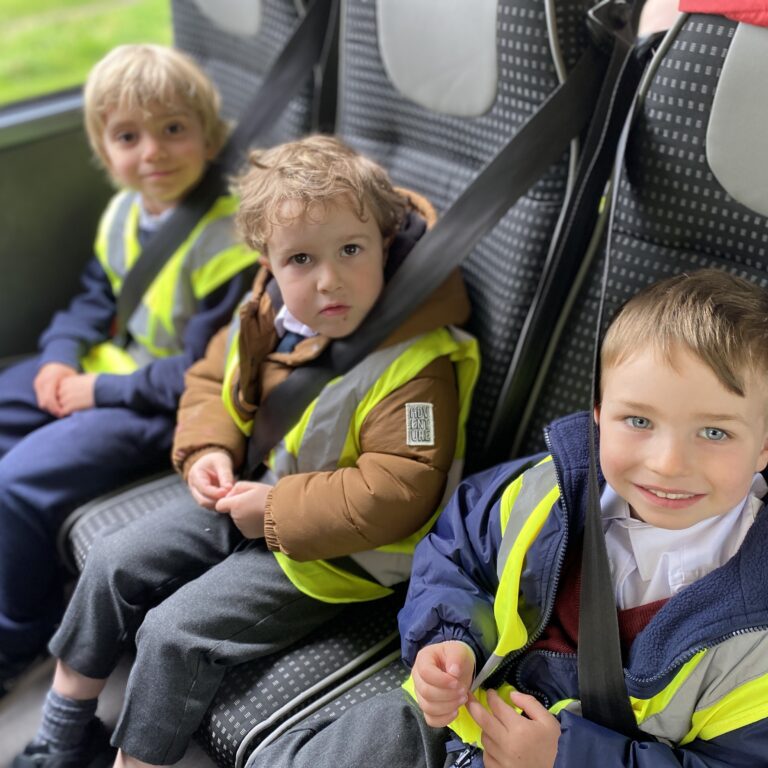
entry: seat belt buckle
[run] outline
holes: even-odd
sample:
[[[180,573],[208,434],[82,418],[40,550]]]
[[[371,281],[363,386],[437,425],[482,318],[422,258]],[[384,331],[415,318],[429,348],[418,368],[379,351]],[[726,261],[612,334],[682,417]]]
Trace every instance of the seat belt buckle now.
[[[446,768],[470,768],[473,756],[480,751],[475,747],[469,746],[462,750],[452,762],[448,761],[446,763]]]
[[[593,43],[604,52],[610,54],[616,38],[620,38],[630,46],[634,41],[634,33],[631,28],[631,19],[632,13],[631,6],[624,0],[602,0],[587,11],[586,25]]]

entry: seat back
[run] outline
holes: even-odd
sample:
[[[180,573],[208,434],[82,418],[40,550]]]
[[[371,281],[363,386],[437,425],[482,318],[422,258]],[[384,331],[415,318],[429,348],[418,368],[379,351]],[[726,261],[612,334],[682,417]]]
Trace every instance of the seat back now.
[[[234,122],[240,117],[250,98],[257,90],[300,19],[299,10],[303,5],[292,0],[228,0],[222,3],[215,0],[172,0],[172,16],[175,46],[192,55],[212,78],[221,94],[223,116]],[[312,100],[312,83],[309,77],[306,85],[281,115],[277,115],[271,130],[262,138],[266,146],[296,138],[308,132],[311,124]]]
[[[766,157],[766,140],[761,129],[754,134],[762,146],[744,146],[745,140],[734,133],[747,121],[734,118],[750,103],[768,103],[768,91],[761,81],[741,79],[737,65],[765,49],[768,31],[742,25],[719,16],[693,15],[682,18],[653,60],[632,126],[621,168],[612,228],[609,234],[610,268],[606,299],[606,320],[628,298],[651,282],[687,270],[717,266],[762,284],[768,283],[768,204],[764,194],[760,197],[760,158]],[[560,336],[549,340],[551,364],[539,371],[538,390],[533,394],[530,414],[519,414],[516,454],[528,453],[543,448],[542,428],[554,418],[590,406],[592,358],[605,252],[604,245],[571,294],[570,311],[563,315]],[[748,173],[749,158],[757,166]],[[758,47],[748,47],[753,37]]]
[[[441,0],[396,0],[378,3],[349,0],[342,8],[338,133],[355,147],[379,160],[390,172],[395,182],[426,195],[441,212],[445,211],[483,167],[557,86],[588,42],[584,13],[591,3],[580,0],[492,0],[452,3],[448,15]],[[509,212],[466,258],[463,266],[474,309],[469,328],[480,339],[482,368],[468,428],[468,465],[479,466],[496,461],[496,457],[477,454],[504,420],[493,416],[502,395],[514,349],[541,274],[566,191],[571,158],[564,156]]]

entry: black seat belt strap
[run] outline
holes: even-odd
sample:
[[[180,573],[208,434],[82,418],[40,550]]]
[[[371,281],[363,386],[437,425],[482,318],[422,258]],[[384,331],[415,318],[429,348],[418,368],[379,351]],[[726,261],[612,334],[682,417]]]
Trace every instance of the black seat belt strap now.
[[[335,341],[315,360],[293,371],[288,378],[273,390],[256,413],[246,461],[246,476],[250,476],[274,446],[299,418],[306,406],[332,378],[350,369],[374,349],[459,266],[464,257],[503,215],[566,150],[572,138],[582,132],[592,115],[605,72],[608,56],[594,47],[586,49],[564,83],[560,85],[473,181],[438,222],[416,245],[405,262],[388,283],[381,298],[352,337]]]
[[[639,730],[628,696],[624,677],[616,602],[603,530],[598,483],[595,429],[594,421],[590,419],[589,442],[590,459],[588,493],[581,570],[578,654],[578,677],[583,716],[630,738],[648,740],[653,738]],[[627,117],[618,145],[614,170],[609,228],[606,241],[601,294],[597,321],[593,362],[592,402],[599,403],[600,361],[600,347],[610,264],[611,237],[622,168],[630,127],[634,113],[633,108]]]
[[[219,155],[209,166],[202,180],[177,208],[168,220],[154,235],[143,250],[139,259],[126,276],[117,301],[117,341],[124,341],[127,323],[149,286],[171,256],[182,244],[218,197],[226,193],[228,188],[227,176],[237,169],[249,145],[270,127],[305,82],[323,53],[329,25],[334,35],[340,0],[314,0],[266,75],[261,86],[242,114],[237,126]]]

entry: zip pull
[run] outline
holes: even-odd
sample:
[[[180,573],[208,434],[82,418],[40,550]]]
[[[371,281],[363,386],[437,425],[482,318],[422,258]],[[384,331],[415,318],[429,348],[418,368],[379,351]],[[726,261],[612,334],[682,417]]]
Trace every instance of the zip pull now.
[[[461,751],[449,768],[468,768],[471,764],[473,756],[480,751],[475,747],[470,746]]]

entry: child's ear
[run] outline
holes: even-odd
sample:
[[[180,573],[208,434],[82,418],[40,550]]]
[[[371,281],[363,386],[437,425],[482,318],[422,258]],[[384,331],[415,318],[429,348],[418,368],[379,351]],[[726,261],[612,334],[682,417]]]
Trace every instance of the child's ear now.
[[[600,418],[600,405],[601,404],[597,403],[594,406],[593,411],[593,415],[594,421],[597,426],[599,426]]]
[[[757,472],[762,472],[768,464],[768,434],[766,434],[764,440],[762,449],[758,457],[755,470]]]
[[[259,257],[259,264],[266,269],[271,272],[272,272],[271,264],[269,258],[265,253],[261,253]]]

